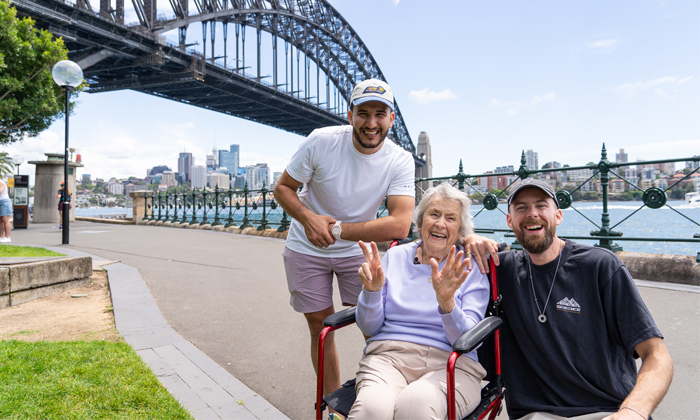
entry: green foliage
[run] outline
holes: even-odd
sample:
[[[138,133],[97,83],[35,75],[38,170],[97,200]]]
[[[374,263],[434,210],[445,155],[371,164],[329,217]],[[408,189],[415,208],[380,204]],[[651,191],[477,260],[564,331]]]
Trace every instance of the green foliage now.
[[[0,418],[9,419],[192,419],[191,415],[164,389],[155,376],[131,347],[127,343],[106,341],[48,342],[29,343],[11,340],[0,342],[0,406]]]
[[[65,108],[65,94],[53,81],[51,71],[54,64],[67,58],[67,52],[62,39],[54,39],[52,34],[45,30],[37,30],[30,18],[17,19],[15,9],[10,7],[8,0],[0,0],[0,144],[7,144],[22,140],[25,135],[35,136],[50,126],[53,121],[63,116]],[[77,96],[80,87],[72,94]]]
[[[0,257],[39,257],[66,256],[63,254],[58,253],[42,248],[35,247],[15,246],[9,245],[5,245],[0,248]]]
[[[0,152],[0,178],[6,178],[7,175],[12,174],[14,166],[12,159],[7,152]]]
[[[588,201],[594,201],[599,199],[599,195],[597,192],[593,191],[587,191],[582,194],[582,199]]]

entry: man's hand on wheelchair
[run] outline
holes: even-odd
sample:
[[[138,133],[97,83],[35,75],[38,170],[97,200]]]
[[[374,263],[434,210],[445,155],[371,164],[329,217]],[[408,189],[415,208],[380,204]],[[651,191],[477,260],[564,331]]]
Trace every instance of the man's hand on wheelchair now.
[[[467,256],[474,254],[474,259],[482,274],[487,274],[490,270],[487,258],[490,254],[497,266],[500,262],[497,254],[499,247],[499,243],[489,238],[474,234],[471,234],[461,239]],[[468,269],[472,271],[472,263],[470,260],[468,264]]]
[[[364,242],[359,241],[359,245],[361,248],[365,257],[366,262],[362,264],[358,272],[362,281],[364,289],[371,292],[381,291],[385,283],[385,279],[377,246],[375,242],[371,242],[371,251]]]

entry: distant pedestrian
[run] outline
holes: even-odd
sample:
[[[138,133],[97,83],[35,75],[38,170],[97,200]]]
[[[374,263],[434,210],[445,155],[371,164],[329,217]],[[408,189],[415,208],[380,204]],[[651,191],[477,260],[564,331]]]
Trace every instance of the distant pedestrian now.
[[[301,145],[277,183],[274,192],[275,198],[293,219],[283,254],[291,306],[306,317],[311,337],[311,356],[314,369],[318,371],[318,340],[324,319],[335,312],[333,302],[333,276],[335,272],[343,306],[354,306],[363,287],[357,271],[365,260],[357,241],[376,242],[407,238],[415,205],[414,162],[412,155],[390,141],[384,141],[394,123],[394,98],[390,86],[381,80],[369,79],[357,84],[352,92],[348,114],[349,125],[320,128],[312,132]],[[324,395],[340,387],[339,366],[332,332],[327,337],[325,354]],[[464,245],[471,270],[471,251],[485,255],[497,248],[489,238],[475,237]],[[385,196],[388,216],[377,219],[376,214]],[[303,183],[304,187],[297,196],[297,190]]]
[[[0,243],[11,243],[10,235],[11,229],[11,224],[10,222],[13,212],[12,202],[8,194],[8,188],[7,184],[4,180],[0,179]]]
[[[58,204],[59,220],[59,229],[62,229],[63,215],[62,217],[63,211],[63,205],[64,201],[68,203],[68,211],[72,207],[70,202],[71,200],[71,190],[64,185],[64,181],[60,182],[61,187],[57,192],[56,196],[59,200]],[[67,189],[67,197],[65,193]]]

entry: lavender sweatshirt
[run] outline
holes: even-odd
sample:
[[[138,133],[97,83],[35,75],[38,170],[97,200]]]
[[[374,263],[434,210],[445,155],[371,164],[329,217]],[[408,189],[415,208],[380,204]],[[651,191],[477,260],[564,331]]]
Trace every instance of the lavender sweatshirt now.
[[[465,332],[471,329],[478,322],[483,319],[488,302],[489,288],[487,276],[481,273],[475,265],[465,281],[455,293],[455,308],[448,314],[443,314],[439,307],[433,286],[428,280],[431,274],[430,266],[426,264],[413,264],[416,251],[421,242],[416,242],[391,248],[382,260],[386,283],[381,291],[373,292],[363,289],[360,295],[356,312],[357,324],[364,334],[370,336],[368,342],[383,340],[400,340],[435,347],[450,352],[452,344]],[[479,361],[475,350],[467,355],[474,360]],[[438,265],[441,270],[444,262]],[[459,246],[457,252],[464,249]]]

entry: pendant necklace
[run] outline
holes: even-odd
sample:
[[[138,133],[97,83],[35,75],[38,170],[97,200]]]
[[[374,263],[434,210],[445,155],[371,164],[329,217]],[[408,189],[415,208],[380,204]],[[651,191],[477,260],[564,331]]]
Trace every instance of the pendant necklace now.
[[[560,250],[556,267],[555,272],[547,299],[544,306],[544,310],[540,309],[537,298],[535,293],[534,284],[532,277],[530,264],[530,260],[527,258],[528,264],[528,268],[529,276],[533,292],[534,299],[539,313],[538,320],[542,324],[546,323],[547,319],[545,314],[548,302],[551,295],[556,278],[561,257],[562,251],[560,245]]]

